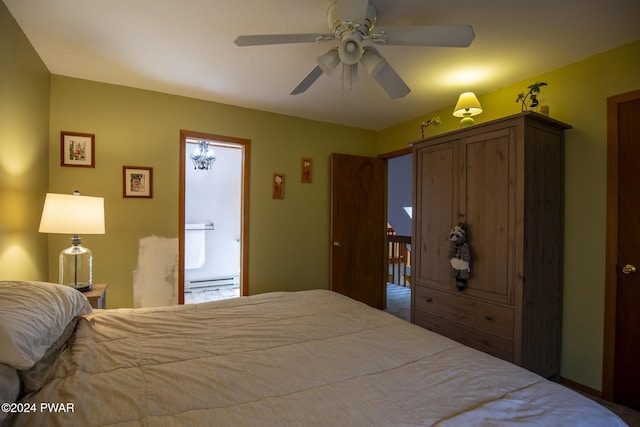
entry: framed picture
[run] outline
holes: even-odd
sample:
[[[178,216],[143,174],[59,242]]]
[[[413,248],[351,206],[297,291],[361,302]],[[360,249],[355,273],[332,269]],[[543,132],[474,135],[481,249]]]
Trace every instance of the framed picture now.
[[[91,168],[95,167],[95,135],[86,133],[68,132],[63,131],[61,134],[61,166],[80,167],[86,167]]]
[[[274,173],[272,181],[272,199],[284,199],[284,195],[285,179],[284,174],[278,173]]]
[[[312,159],[310,158],[302,158],[301,161],[301,182],[304,183],[311,183],[312,181]]]
[[[129,166],[123,166],[123,198],[152,198],[153,194],[153,187],[152,176],[153,168],[149,167]]]

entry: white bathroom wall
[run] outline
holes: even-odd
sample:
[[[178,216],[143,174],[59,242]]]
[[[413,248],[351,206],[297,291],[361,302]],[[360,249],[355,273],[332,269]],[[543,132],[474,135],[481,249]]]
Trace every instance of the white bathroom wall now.
[[[226,277],[238,277],[240,272],[241,178],[242,152],[239,148],[212,146],[217,159],[210,170],[195,170],[189,156],[196,148],[196,144],[187,144],[186,154],[185,207],[185,224],[214,224],[214,229],[204,231],[204,264],[201,268],[185,269],[185,284],[189,281]],[[192,252],[191,248],[185,246],[185,256]],[[190,240],[185,237],[185,245]],[[185,230],[185,235],[191,232]]]

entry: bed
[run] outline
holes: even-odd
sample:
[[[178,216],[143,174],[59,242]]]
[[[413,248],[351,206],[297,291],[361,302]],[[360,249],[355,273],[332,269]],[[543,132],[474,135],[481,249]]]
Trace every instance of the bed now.
[[[0,282],[0,354],[4,424],[12,426],[273,426],[486,426],[503,425],[621,426],[625,423],[611,412],[586,397],[521,368],[465,346],[329,290],[278,292],[200,304],[154,308],[92,310],[83,295],[69,287],[41,282]]]

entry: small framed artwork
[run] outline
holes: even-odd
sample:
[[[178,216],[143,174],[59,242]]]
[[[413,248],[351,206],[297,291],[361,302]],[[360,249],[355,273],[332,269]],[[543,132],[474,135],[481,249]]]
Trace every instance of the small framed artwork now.
[[[302,158],[301,161],[301,182],[304,183],[311,183],[312,181],[312,159],[310,158]]]
[[[272,199],[284,199],[285,178],[284,174],[278,173],[274,173],[272,181]]]
[[[123,198],[152,198],[153,194],[153,185],[152,178],[153,168],[149,167],[129,166],[123,166]]]
[[[78,167],[86,167],[91,168],[95,167],[95,135],[86,133],[68,132],[63,131],[61,134],[61,166]]]

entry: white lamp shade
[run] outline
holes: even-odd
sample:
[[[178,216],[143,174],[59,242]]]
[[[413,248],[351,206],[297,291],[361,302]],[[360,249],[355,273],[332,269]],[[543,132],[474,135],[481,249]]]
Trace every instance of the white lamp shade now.
[[[382,57],[376,49],[371,47],[367,47],[362,55],[361,62],[369,74],[375,77],[379,73],[386,62],[385,58]]]
[[[466,92],[461,94],[457,103],[454,109],[453,116],[458,117],[463,117],[467,114],[474,116],[479,114],[483,111],[481,106],[477,98],[473,92]]]
[[[339,63],[340,59],[337,49],[332,49],[324,54],[316,58],[318,64],[322,70],[325,74],[330,75]]]
[[[45,233],[72,234],[105,234],[104,208],[104,198],[87,196],[47,193],[45,200],[39,231]]]

